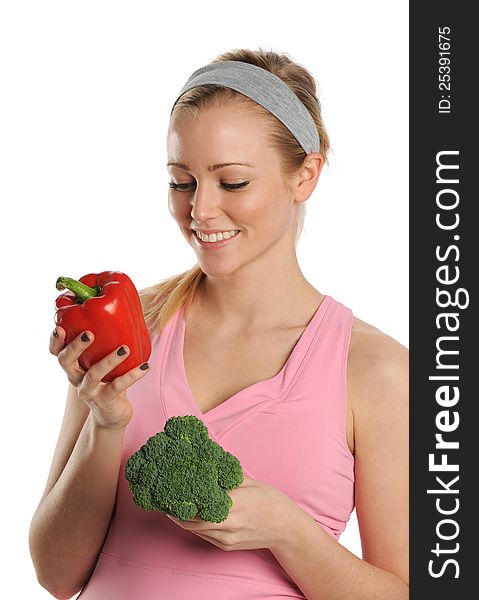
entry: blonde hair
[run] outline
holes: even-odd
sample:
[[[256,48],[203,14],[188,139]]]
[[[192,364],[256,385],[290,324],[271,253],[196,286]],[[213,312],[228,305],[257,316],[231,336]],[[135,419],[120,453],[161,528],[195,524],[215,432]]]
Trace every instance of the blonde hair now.
[[[236,102],[254,111],[259,118],[266,119],[268,141],[278,153],[286,187],[288,187],[288,178],[297,173],[302,166],[306,154],[296,139],[285,126],[268,111],[257,103],[236,91],[228,88],[207,84],[190,90],[180,97],[171,114],[171,119],[178,115],[186,115],[196,117],[203,107],[217,106]],[[316,83],[309,71],[299,64],[292,61],[287,54],[280,54],[259,48],[258,50],[238,49],[219,54],[212,62],[236,60],[249,63],[268,70],[283,80],[297,96],[310,112],[318,130],[320,141],[320,154],[327,165],[330,143],[321,115],[321,107],[316,90]],[[140,291],[145,320],[151,333],[158,333],[183,304],[186,310],[193,298],[198,287],[206,276],[197,262],[191,269],[163,280]],[[306,210],[305,202],[297,203],[295,246],[298,243],[303,227]]]

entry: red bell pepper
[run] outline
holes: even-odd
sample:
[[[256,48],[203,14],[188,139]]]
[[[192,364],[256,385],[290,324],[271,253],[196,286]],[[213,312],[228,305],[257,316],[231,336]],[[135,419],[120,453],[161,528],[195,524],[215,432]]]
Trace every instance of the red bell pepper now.
[[[65,277],[58,277],[56,284],[58,290],[69,290],[56,298],[55,324],[65,328],[67,344],[85,330],[92,331],[95,337],[93,341],[82,353],[79,358],[79,365],[86,370],[123,344],[128,345],[130,354],[101,380],[109,383],[115,378],[148,361],[151,353],[151,339],[144,318],[140,298],[132,280],[124,273],[117,271],[105,271],[97,274],[90,273],[77,280]]]

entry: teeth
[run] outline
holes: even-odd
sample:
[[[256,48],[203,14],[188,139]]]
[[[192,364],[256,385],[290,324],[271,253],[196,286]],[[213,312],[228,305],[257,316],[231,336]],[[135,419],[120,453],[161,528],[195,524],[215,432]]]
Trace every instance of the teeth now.
[[[240,230],[230,230],[232,231],[220,232],[212,234],[204,234],[197,231],[196,234],[202,241],[207,242],[214,242],[228,239],[234,236]]]

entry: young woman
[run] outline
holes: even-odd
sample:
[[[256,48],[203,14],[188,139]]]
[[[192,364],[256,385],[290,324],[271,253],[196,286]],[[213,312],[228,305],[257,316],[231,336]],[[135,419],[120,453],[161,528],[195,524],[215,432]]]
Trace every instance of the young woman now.
[[[77,362],[81,353],[94,339],[89,331],[66,346],[64,329],[57,326],[49,344],[70,382],[65,415],[46,488],[31,525],[30,548],[40,583],[58,598],[69,598],[82,589],[81,599],[253,599],[306,598],[312,600],[406,599],[408,595],[408,472],[407,349],[375,327],[354,317],[351,309],[307,282],[295,256],[307,199],[312,196],[330,147],[312,74],[286,56],[267,51],[237,50],[223,54],[191,75],[174,104],[168,133],[169,209],[183,236],[194,250],[198,263],[190,270],[140,292],[153,346],[148,370],[137,368],[107,385],[100,379],[128,355],[114,352],[84,372]],[[243,485],[228,492],[234,502],[225,522],[180,521],[164,513],[139,509],[133,502],[124,474],[125,461],[172,416],[194,414],[207,425],[211,437],[240,460],[245,474]],[[357,510],[363,554],[361,560],[337,542],[355,505]]]

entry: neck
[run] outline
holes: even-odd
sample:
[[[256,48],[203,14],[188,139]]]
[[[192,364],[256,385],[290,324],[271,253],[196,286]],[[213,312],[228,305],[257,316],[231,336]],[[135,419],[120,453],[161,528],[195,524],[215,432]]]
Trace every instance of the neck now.
[[[207,275],[198,289],[198,299],[207,318],[225,333],[252,332],[268,329],[286,323],[291,323],[295,314],[300,324],[304,319],[304,314],[309,315],[324,297],[306,279],[300,269],[295,252],[290,252],[278,260],[259,260],[245,265],[226,276],[216,277]]]

